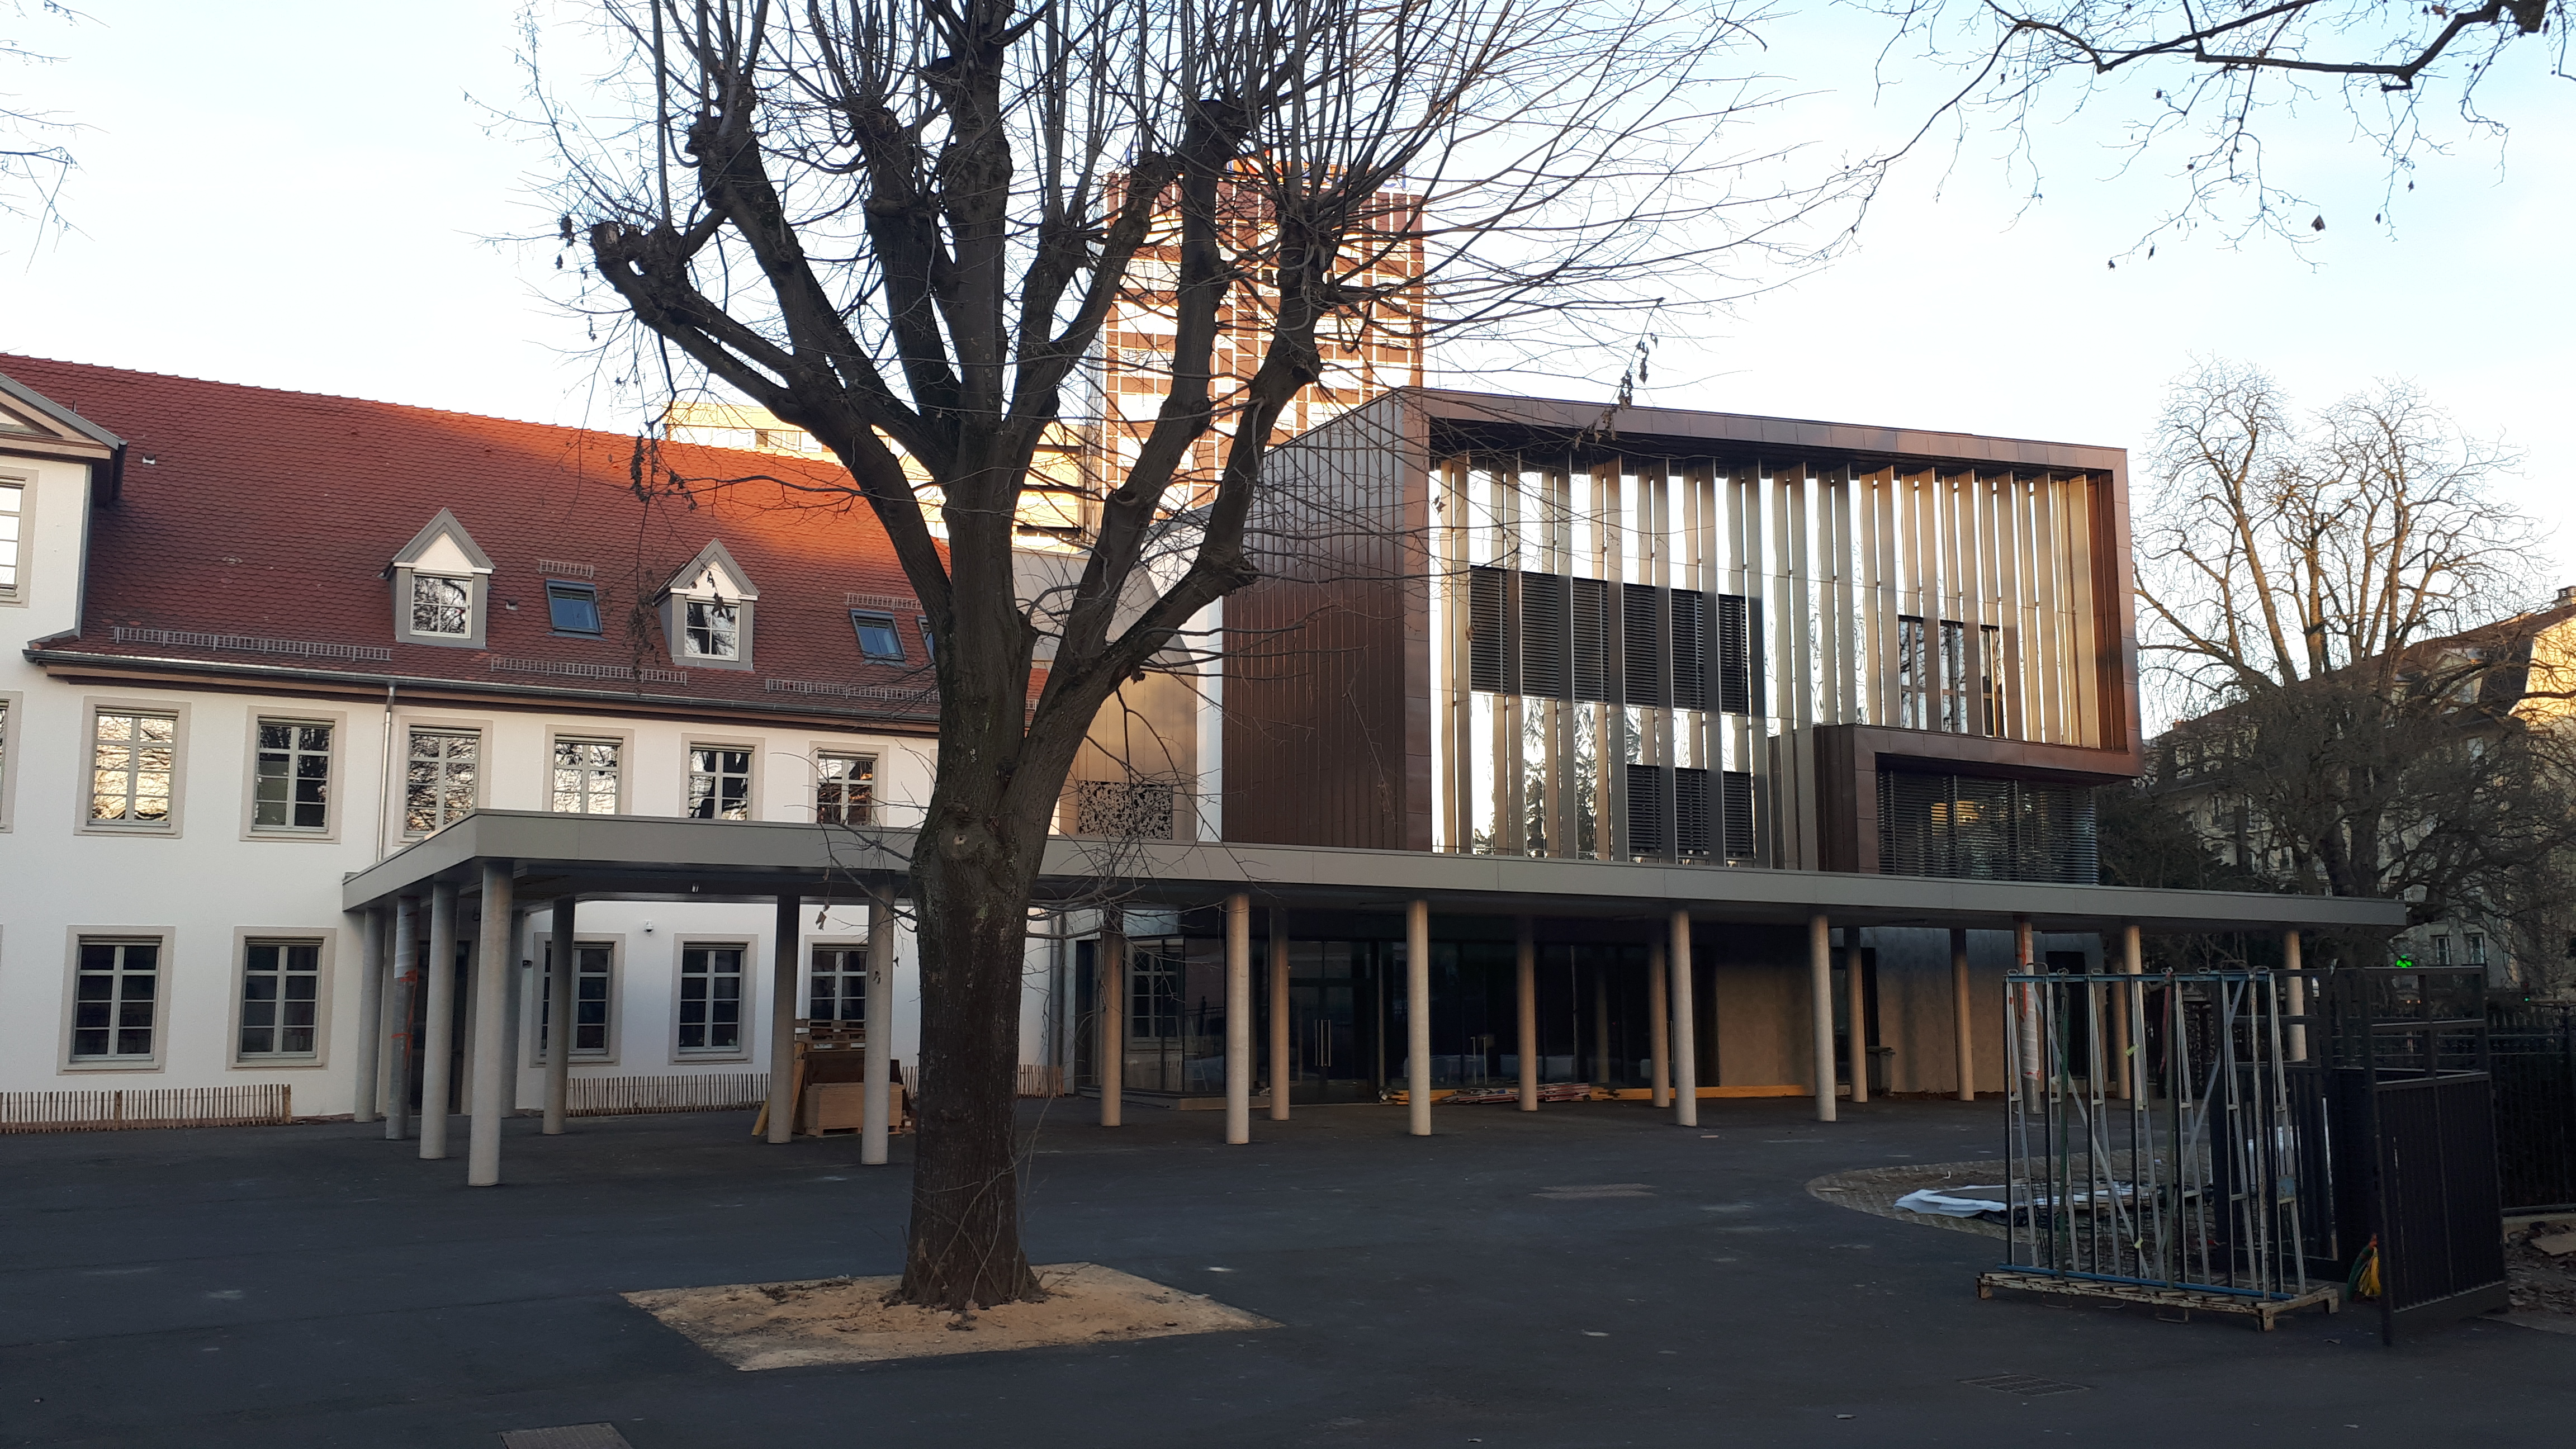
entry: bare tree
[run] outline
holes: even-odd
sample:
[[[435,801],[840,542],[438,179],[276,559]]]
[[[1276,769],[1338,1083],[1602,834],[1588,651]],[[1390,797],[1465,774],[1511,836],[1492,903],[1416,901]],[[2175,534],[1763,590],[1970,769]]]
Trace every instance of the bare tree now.
[[[2072,112],[2107,108],[2122,128],[2127,162],[2166,157],[2180,172],[2182,197],[2135,245],[2150,250],[2158,233],[2214,224],[2232,240],[2260,230],[2301,241],[2327,226],[2293,183],[2275,178],[2267,137],[2315,126],[2319,115],[2334,115],[2376,148],[2387,168],[2382,222],[2421,161],[2450,149],[2445,113],[2461,133],[2503,138],[2507,127],[2482,104],[2501,66],[2520,58],[2565,79],[2570,0],[2488,0],[2488,4],[2393,4],[2378,0],[2244,0],[2220,7],[2186,0],[2066,0],[2040,6],[2012,0],[1848,0],[1898,22],[1890,52],[1909,51],[1965,77],[1903,150],[1947,127],[1958,138],[1989,122],[2009,136],[2016,162],[2034,166],[2034,128],[2061,125]],[[2300,148],[2310,166],[2346,139],[2339,133]]]
[[[1739,33],[1726,13],[1578,0],[839,0],[603,0],[600,12],[624,58],[609,102],[568,103],[538,79],[539,122],[563,145],[562,224],[673,390],[701,375],[820,439],[889,538],[936,632],[941,750],[910,874],[922,955],[923,1072],[936,1085],[921,1106],[904,1294],[954,1309],[1036,1294],[1020,1244],[1012,1145],[1013,1070],[1027,903],[1068,768],[1105,701],[1182,637],[1199,611],[1256,576],[1244,535],[1283,408],[1322,373],[1318,327],[1348,335],[1393,316],[1435,338],[1618,321],[1647,277],[1661,288],[1728,253],[1770,244],[1768,199],[1730,191],[1713,148],[1744,93],[1712,70]],[[1013,531],[1042,441],[1080,411],[1085,369],[1116,299],[1141,287],[1169,300],[1168,394],[1134,452],[1100,480],[1076,581],[1035,604],[1014,595]],[[1423,274],[1399,289],[1363,280],[1388,247],[1420,248]],[[1262,319],[1250,350],[1217,346],[1248,309]],[[1193,450],[1221,438],[1213,471],[1191,476]],[[1053,649],[1031,702],[1040,645]]]
[[[2468,912],[2509,920],[2529,912],[2532,874],[2562,859],[2576,833],[2566,808],[2576,767],[2560,683],[2534,667],[2533,646],[2565,609],[2529,610],[2538,539],[2533,522],[2495,500],[2488,485],[2515,461],[2499,448],[2466,437],[2411,387],[2389,384],[2299,420],[2271,380],[2254,369],[2213,362],[2175,386],[2160,429],[2154,500],[2139,531],[2143,647],[2168,706],[2197,715],[2167,735],[2158,781],[2170,797],[2186,799],[2237,870],[2282,889],[2405,899],[2419,924]]]
[[[76,127],[56,112],[29,107],[16,95],[0,93],[0,214],[31,222],[39,233],[62,224],[60,201],[63,186],[77,164],[67,140]],[[38,50],[14,38],[0,37],[0,61],[35,67],[56,63],[60,58]],[[73,24],[88,17],[57,0],[37,0],[37,15]],[[10,17],[23,22],[30,18],[25,0],[9,0]]]

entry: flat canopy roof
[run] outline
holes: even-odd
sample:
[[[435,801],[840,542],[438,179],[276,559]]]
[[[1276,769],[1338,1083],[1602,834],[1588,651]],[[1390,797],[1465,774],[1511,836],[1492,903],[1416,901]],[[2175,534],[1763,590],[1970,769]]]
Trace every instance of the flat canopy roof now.
[[[2024,915],[2044,931],[2095,931],[2133,924],[2154,933],[2394,928],[2407,923],[2403,903],[2382,900],[1880,875],[1221,843],[1133,842],[1051,837],[1036,892],[1040,904],[1199,908],[1240,890],[1260,905],[1305,910],[1394,911],[1419,898],[1443,915],[1645,920],[1682,908],[1711,920],[1791,924],[1823,912],[1839,925],[2007,928]],[[508,861],[522,901],[572,894],[595,899],[762,902],[791,891],[810,898],[855,897],[868,880],[907,870],[914,831],[819,825],[483,810],[344,880],[344,907],[354,910],[446,880],[475,891],[483,862]]]

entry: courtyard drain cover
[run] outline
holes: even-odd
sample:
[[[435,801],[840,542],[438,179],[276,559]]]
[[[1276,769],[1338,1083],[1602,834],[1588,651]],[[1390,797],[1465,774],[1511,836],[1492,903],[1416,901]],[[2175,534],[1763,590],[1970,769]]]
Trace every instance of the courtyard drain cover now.
[[[631,1449],[631,1445],[613,1425],[606,1422],[505,1431],[500,1435],[504,1449]]]
[[[2004,1374],[1960,1381],[1965,1385],[2025,1397],[2036,1397],[2086,1390],[2089,1386],[2020,1374]]]

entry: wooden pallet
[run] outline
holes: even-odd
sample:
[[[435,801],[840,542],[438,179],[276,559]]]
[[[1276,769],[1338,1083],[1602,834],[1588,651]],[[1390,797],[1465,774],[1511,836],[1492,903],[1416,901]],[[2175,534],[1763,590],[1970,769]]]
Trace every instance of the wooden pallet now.
[[[1998,1289],[2051,1294],[2139,1304],[2189,1313],[2197,1311],[2253,1317],[2261,1331],[2272,1331],[2279,1316],[2321,1305],[2329,1315],[2341,1311],[2341,1289],[2325,1284],[2293,1297],[2269,1299],[2239,1294],[2106,1281],[2036,1272],[1998,1269],[1980,1274],[1976,1284],[1979,1299],[1991,1298]]]

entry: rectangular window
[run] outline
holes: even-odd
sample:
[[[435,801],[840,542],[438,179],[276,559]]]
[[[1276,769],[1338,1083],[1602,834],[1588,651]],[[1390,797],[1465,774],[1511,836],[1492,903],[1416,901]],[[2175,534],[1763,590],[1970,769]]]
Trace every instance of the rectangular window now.
[[[160,943],[154,941],[82,940],[79,945],[71,1055],[76,1062],[145,1061],[154,1055]]]
[[[1986,737],[2001,738],[2005,734],[2004,673],[2000,626],[1980,625],[1979,630],[1977,679],[1980,702],[1980,726],[1977,732]]]
[[[690,749],[688,813],[691,818],[745,820],[749,818],[750,778],[752,752],[746,748],[700,746]]]
[[[678,1049],[683,1052],[731,1053],[741,1051],[743,948],[738,946],[690,946],[683,949],[682,956]]]
[[[471,581],[463,578],[417,573],[412,576],[412,631],[417,634],[462,638],[470,635]]]
[[[1914,729],[1931,729],[1931,664],[1925,620],[1912,616],[1900,616],[1897,649],[1898,727]]]
[[[407,762],[404,831],[410,835],[428,835],[469,813],[474,809],[479,761],[479,736],[471,730],[413,728]]]
[[[867,950],[863,947],[831,947],[814,949],[809,990],[808,1017],[813,1024],[846,1028],[861,1026],[864,1021],[864,996]]]
[[[597,588],[591,584],[549,580],[546,584],[547,601],[551,628],[556,634],[598,637],[602,630]]]
[[[1939,624],[1940,678],[1939,728],[1947,732],[1970,733],[1970,696],[1968,691],[1967,628],[1961,621],[1941,620]]]
[[[685,651],[689,657],[728,660],[739,659],[739,606],[715,602],[691,600],[685,604]]]
[[[612,949],[607,943],[576,943],[574,950],[575,965],[572,1056],[600,1058],[609,1055],[609,1021],[612,975]],[[553,1027],[551,1019],[553,958],[551,940],[543,946],[545,965],[539,985],[539,1060],[551,1049]]]
[[[254,941],[246,943],[241,1002],[239,1056],[244,1059],[312,1058],[317,1050],[320,945],[309,941]]]
[[[918,616],[916,621],[924,647],[926,662],[935,663],[935,641],[928,618],[924,616]]]
[[[819,824],[867,825],[871,821],[874,763],[872,757],[825,753],[817,756],[818,777],[816,811]]]
[[[254,829],[317,832],[327,830],[332,727],[328,724],[261,719],[257,723],[257,749],[254,768]]]
[[[552,810],[557,813],[614,815],[619,807],[622,742],[615,740],[587,739],[557,739],[553,747]]]
[[[2486,942],[2482,933],[2468,933],[2465,938],[2466,943],[2467,963],[2474,966],[2483,966],[2487,964]]]
[[[2451,964],[2451,936],[2444,934],[2433,937],[2434,957],[2435,964],[2446,966]]]
[[[905,655],[893,616],[889,614],[854,610],[849,615],[864,659],[876,662],[902,663]]]
[[[0,481],[0,599],[14,598],[18,592],[24,491],[23,485]]]
[[[177,721],[175,715],[102,709],[94,715],[93,774],[89,819],[93,822],[164,828],[169,824],[175,774]]]

